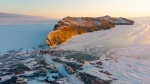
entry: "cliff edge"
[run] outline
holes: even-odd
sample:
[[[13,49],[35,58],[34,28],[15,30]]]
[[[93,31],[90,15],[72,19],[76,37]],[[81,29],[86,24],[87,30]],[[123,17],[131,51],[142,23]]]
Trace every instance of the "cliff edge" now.
[[[103,17],[94,18],[90,17],[66,17],[59,21],[54,27],[54,31],[53,31],[49,33],[46,41],[49,46],[55,46],[64,42],[65,42],[72,37],[76,35],[81,34],[88,32],[95,32],[93,31],[103,30],[110,29],[115,27],[115,25],[124,24],[133,24],[130,21],[130,20],[123,18],[113,18],[109,16],[105,16]]]

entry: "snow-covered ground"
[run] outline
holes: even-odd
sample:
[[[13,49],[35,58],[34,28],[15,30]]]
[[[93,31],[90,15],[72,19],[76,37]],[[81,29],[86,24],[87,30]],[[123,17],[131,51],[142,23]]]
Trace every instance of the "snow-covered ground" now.
[[[24,50],[30,50],[34,48],[38,48],[40,44],[42,47],[42,45],[46,45],[46,41],[45,41],[47,37],[47,35],[51,30],[52,32],[55,23],[50,21],[42,21],[35,19],[35,21],[34,21],[31,19],[26,20],[22,19],[21,20],[21,21],[16,19],[14,20],[15,19],[4,18],[0,19],[0,54],[2,54],[9,50],[19,49],[22,48]],[[20,21],[20,23],[18,22]]]
[[[116,26],[116,28],[110,30],[91,32],[93,33],[88,33],[76,36],[69,40],[65,43],[62,44],[57,47],[58,49],[67,50],[71,50],[75,51],[86,52],[89,54],[100,57],[100,59],[103,63],[103,65],[102,66],[104,71],[107,71],[111,73],[112,75],[111,77],[119,80],[117,80],[112,83],[117,84],[149,84],[150,80],[150,51],[149,53],[150,47],[150,19],[135,19],[135,24],[133,25]],[[104,76],[100,74],[99,74],[92,69],[94,68],[86,68],[88,69],[84,70],[86,72],[87,70],[87,73],[100,77],[102,80],[104,77]]]

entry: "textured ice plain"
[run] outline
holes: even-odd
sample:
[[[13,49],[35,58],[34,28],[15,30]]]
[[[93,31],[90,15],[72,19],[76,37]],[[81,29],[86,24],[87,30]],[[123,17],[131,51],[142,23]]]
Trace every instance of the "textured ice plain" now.
[[[150,33],[150,19],[143,19],[139,18],[141,19],[135,19],[135,24],[133,25],[116,26],[116,28],[110,30],[102,31],[98,31],[90,33],[86,33],[81,35],[75,36],[71,39],[67,41],[68,42],[62,44],[57,47],[58,49],[67,50],[73,50],[78,51],[85,52],[92,55],[100,57],[103,63],[103,70],[106,71],[110,72],[112,75],[111,77],[119,80],[117,80],[112,83],[117,84],[149,84],[150,80]],[[92,74],[93,69],[87,71],[90,72]],[[100,73],[99,75],[101,79],[102,78],[103,80],[103,75],[102,77]],[[107,59],[109,60],[104,60]]]

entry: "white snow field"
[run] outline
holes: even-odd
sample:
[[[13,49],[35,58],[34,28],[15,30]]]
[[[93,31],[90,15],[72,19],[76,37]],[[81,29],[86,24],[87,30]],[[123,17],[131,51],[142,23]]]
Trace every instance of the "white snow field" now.
[[[134,25],[129,25],[117,26],[113,29],[109,30],[92,32],[93,33],[88,33],[76,36],[73,37],[73,38],[62,44],[57,47],[58,49],[67,50],[71,50],[76,51],[85,52],[92,55],[96,56],[101,57],[100,59],[103,63],[103,65],[102,66],[104,71],[107,71],[111,73],[112,75],[111,77],[119,80],[117,80],[112,83],[117,84],[149,84],[150,80],[150,19],[134,19],[135,23]],[[100,77],[102,80],[104,76],[98,73],[94,74],[96,70],[93,70],[93,68],[87,68],[85,72],[87,71],[87,73]],[[110,78],[108,77],[110,76],[106,77],[104,78]]]
[[[54,25],[56,21],[55,22],[47,19],[46,20],[42,19],[43,20],[39,19],[22,19],[18,18],[20,19],[4,18],[0,18],[0,54],[2,54],[10,50],[18,49],[23,48],[23,50],[30,50],[34,48],[38,48],[39,45],[46,45],[46,41],[47,35],[49,32],[53,30]]]

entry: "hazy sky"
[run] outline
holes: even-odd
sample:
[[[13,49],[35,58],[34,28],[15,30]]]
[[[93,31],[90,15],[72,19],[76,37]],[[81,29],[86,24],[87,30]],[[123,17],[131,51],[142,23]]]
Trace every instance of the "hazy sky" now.
[[[42,16],[56,18],[62,18],[68,16],[83,16],[96,17],[105,15],[116,16],[131,17],[146,16],[150,16],[150,0],[0,0],[0,12],[15,13],[23,14],[34,15]]]

